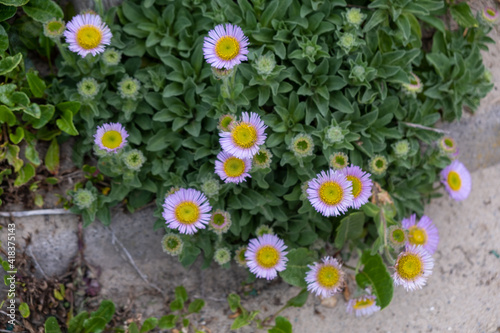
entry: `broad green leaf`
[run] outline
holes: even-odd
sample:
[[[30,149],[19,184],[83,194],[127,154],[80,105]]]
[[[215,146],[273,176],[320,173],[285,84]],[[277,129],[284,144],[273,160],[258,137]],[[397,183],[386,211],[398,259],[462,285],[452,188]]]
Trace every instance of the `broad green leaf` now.
[[[346,241],[355,239],[360,237],[362,233],[364,224],[365,216],[363,212],[355,212],[350,214],[346,217],[341,220],[336,232],[335,242],[335,246],[339,249],[341,249]]]
[[[29,164],[25,164],[19,171],[18,175],[14,182],[14,186],[18,187],[19,186],[26,184],[29,180],[35,176],[35,168],[33,165]]]
[[[14,172],[19,172],[24,163],[22,159],[19,158],[19,155],[20,149],[18,146],[14,145],[7,145],[6,157],[9,164],[14,167]]]
[[[73,113],[69,110],[64,110],[62,113],[61,118],[56,121],[58,128],[67,133],[74,136],[79,134],[74,125],[73,120]]]
[[[42,195],[37,193],[35,196],[34,201],[34,203],[37,207],[42,208],[44,203],[43,197]]]
[[[40,165],[41,161],[40,160],[39,155],[36,149],[36,142],[37,141],[33,140],[29,142],[28,142],[25,149],[25,157],[33,164],[37,166]]]
[[[7,50],[9,46],[9,42],[7,33],[3,27],[4,26],[0,25],[0,52],[3,52]],[[9,8],[13,9],[14,13],[15,13],[16,10],[15,7],[9,7],[0,5],[0,22],[3,21],[2,19],[4,12],[3,13],[3,8]]]
[[[232,312],[235,312],[241,307],[241,303],[240,296],[236,294],[232,293],[228,296],[228,298],[227,299],[229,307]]]
[[[249,317],[249,314],[244,315],[242,314],[236,318],[231,326],[232,331],[233,330],[236,330],[240,328],[245,326],[250,325],[251,322],[248,317]]]
[[[202,299],[196,299],[188,305],[188,312],[191,313],[198,313],[204,307],[205,303],[206,302]]]
[[[169,315],[164,316],[159,320],[158,325],[158,327],[161,329],[170,329],[175,328],[178,317],[179,316],[171,314]]]
[[[115,312],[115,308],[114,303],[108,300],[103,300],[100,305],[97,311],[93,312],[89,318],[85,320],[83,324],[85,333],[97,333],[102,332],[108,322],[110,322]]]
[[[279,273],[283,280],[289,284],[303,288],[307,287],[307,283],[305,281],[305,277],[308,270],[309,270],[308,265],[312,264],[315,260],[313,252],[310,251],[305,248],[297,248],[289,251],[289,252],[286,256],[288,260],[285,270]]]
[[[176,298],[181,300],[183,303],[187,301],[188,297],[186,289],[182,286],[179,286],[175,288],[175,294]]]
[[[28,115],[36,119],[40,119],[41,115],[41,111],[40,107],[37,103],[33,103],[28,106],[28,107],[23,109],[23,112]]]
[[[68,101],[57,104],[56,107],[57,109],[64,112],[64,111],[68,110],[72,112],[73,116],[74,114],[75,116],[80,109],[81,105],[81,103],[77,101]]]
[[[305,288],[301,290],[301,291],[298,295],[288,300],[286,304],[288,306],[298,307],[302,307],[307,301],[309,294],[309,293],[306,288]]]
[[[59,170],[60,156],[60,152],[59,145],[56,139],[53,139],[46,153],[44,162],[46,167],[51,174],[55,175],[57,174]]]
[[[178,311],[183,309],[184,305],[184,304],[181,299],[176,299],[170,303],[170,307],[171,311]]]
[[[371,285],[373,294],[377,297],[376,302],[382,309],[389,305],[393,296],[393,281],[380,255],[379,254],[371,255],[369,250],[363,252],[361,259],[361,264],[365,266],[363,268],[356,276],[356,282],[360,288],[365,288]]]
[[[147,332],[155,328],[157,328],[156,327],[158,323],[158,319],[153,317],[149,317],[151,318],[146,319],[143,324],[140,330],[140,333]]]
[[[477,27],[478,23],[471,10],[469,6],[466,2],[462,2],[455,5],[451,5],[450,10],[452,16],[455,21],[462,27],[467,28]]]
[[[334,92],[333,92],[330,98],[330,106],[344,113],[349,114],[354,112],[354,110],[351,104],[347,98],[340,91],[336,91]]]
[[[26,76],[30,89],[34,96],[39,98],[43,97],[46,86],[45,82],[38,76],[38,72],[29,72],[25,74],[27,75]]]
[[[30,310],[28,304],[24,302],[22,302],[19,306],[19,311],[21,314],[23,318],[28,318],[30,315]]]
[[[133,322],[129,325],[128,330],[128,332],[131,333],[139,333],[139,330],[136,323],[134,322]]]
[[[53,116],[55,111],[55,107],[54,106],[49,104],[50,105],[39,105],[39,107],[41,114],[39,118],[38,119],[30,116],[27,120],[28,120],[35,129],[39,129],[43,127],[51,120]]]
[[[14,114],[8,107],[4,105],[0,105],[0,123],[7,123],[9,127],[10,126],[14,126],[16,122],[16,118]]]
[[[44,326],[45,330],[45,333],[61,333],[61,330],[58,323],[56,318],[54,317],[49,317],[46,321]]]
[[[24,131],[22,127],[17,127],[15,131],[15,133],[9,133],[9,137],[12,143],[17,144],[21,142],[24,137]]]
[[[23,8],[24,12],[29,16],[35,20],[39,22],[44,23],[52,19],[57,18],[62,19],[64,15],[62,9],[54,1],[50,0],[30,0]]]
[[[81,312],[70,320],[69,323],[68,332],[73,333],[82,333],[84,328],[83,329],[83,324],[86,319],[88,319],[89,315],[87,311],[82,311],[84,312]]]
[[[7,20],[14,16],[17,11],[17,8],[14,6],[8,6],[1,4],[2,3],[1,0],[0,0],[0,22]]]
[[[285,318],[281,316],[277,316],[275,320],[276,326],[267,331],[269,332],[267,333],[292,333],[292,326],[290,322]]]
[[[19,53],[14,56],[8,56],[0,60],[0,76],[8,73],[15,69],[20,63],[22,59],[22,55],[23,54]]]

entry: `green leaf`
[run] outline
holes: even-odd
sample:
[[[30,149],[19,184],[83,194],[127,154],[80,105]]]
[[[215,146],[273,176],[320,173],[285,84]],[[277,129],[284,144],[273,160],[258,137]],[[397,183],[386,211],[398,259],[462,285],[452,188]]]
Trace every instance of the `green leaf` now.
[[[75,136],[79,134],[74,125],[73,120],[73,114],[72,112],[68,110],[64,110],[62,115],[60,119],[57,119],[56,123],[59,129],[71,135]]]
[[[366,215],[370,217],[374,217],[379,214],[380,210],[380,208],[374,204],[370,202],[368,202],[361,207],[361,208]]]
[[[179,316],[171,314],[169,315],[164,316],[159,320],[158,325],[158,327],[161,329],[170,329],[175,328],[178,317]]]
[[[46,86],[45,82],[38,76],[38,72],[29,72],[25,74],[27,75],[26,76],[30,89],[34,96],[39,98],[43,97]]]
[[[453,18],[461,27],[468,28],[477,27],[478,23],[471,10],[469,6],[466,2],[462,2],[451,6],[450,11]]]
[[[7,162],[12,166],[13,166],[15,172],[19,172],[24,163],[19,157],[20,148],[18,146],[14,145],[7,145],[7,151],[5,157],[7,158]]]
[[[46,321],[44,326],[45,328],[45,333],[61,333],[61,330],[55,317],[49,317]]]
[[[195,299],[194,301],[189,304],[188,311],[190,313],[198,313],[204,307],[205,303],[206,302],[202,299]]]
[[[285,318],[281,316],[277,316],[275,320],[276,326],[267,331],[269,332],[267,333],[292,333],[292,326],[290,322]]]
[[[4,26],[0,25],[0,52],[3,52],[7,50],[9,46],[9,42],[7,33],[3,27]],[[4,8],[9,8],[13,10],[15,15],[16,10],[15,7],[9,7],[1,5],[0,6],[0,22],[3,21],[2,16],[3,18],[5,13]]]
[[[237,317],[231,326],[231,330],[236,330],[240,328],[245,326],[250,325],[251,321],[248,318],[248,314],[246,315],[241,315]]]
[[[330,100],[330,106],[344,113],[349,114],[354,112],[354,110],[351,104],[347,98],[340,91],[336,91],[332,93]]]
[[[14,56],[8,56],[0,60],[0,75],[4,75],[10,72],[16,68],[20,63],[22,59],[22,55],[23,54],[19,53]]]
[[[393,281],[380,255],[379,254],[371,255],[369,250],[363,252],[361,259],[361,264],[364,265],[363,269],[356,276],[356,282],[360,288],[365,288],[370,285],[374,294],[377,297],[376,302],[382,309],[389,305],[393,296]]]
[[[232,293],[230,293],[227,299],[229,307],[232,312],[235,312],[241,307],[241,303],[240,296],[236,294]]]
[[[68,110],[72,112],[73,116],[74,114],[75,116],[80,109],[81,105],[81,103],[77,101],[68,101],[57,104],[56,107],[57,109],[64,112],[64,111]]]
[[[24,302],[22,302],[19,306],[19,311],[21,314],[23,318],[28,318],[30,315],[30,310],[28,304]]]
[[[52,19],[57,18],[63,19],[64,14],[61,8],[54,1],[50,0],[30,0],[23,8],[24,12],[29,16],[35,20],[39,22],[44,23]]]
[[[312,264],[315,260],[313,252],[310,251],[305,248],[297,248],[289,251],[287,255],[288,260],[285,271],[280,272],[280,276],[282,277],[284,281],[292,285],[297,286],[303,288],[307,287],[307,283],[305,281],[305,277],[308,270],[309,270],[308,265]]]
[[[33,165],[29,164],[25,164],[19,171],[18,175],[14,182],[14,186],[18,187],[19,186],[26,184],[29,180],[35,176],[35,168]]]
[[[184,305],[184,304],[181,299],[176,299],[170,303],[170,307],[171,311],[178,311],[183,309]]]
[[[365,216],[363,212],[355,212],[350,214],[346,217],[341,220],[336,232],[335,242],[335,246],[339,249],[341,249],[346,241],[355,239],[360,237],[362,233],[364,224]]]
[[[41,114],[39,118],[38,119],[31,116],[28,120],[35,129],[39,129],[45,126],[52,118],[55,112],[55,107],[52,105],[39,105],[39,107]]]
[[[33,103],[28,106],[28,107],[23,109],[23,112],[28,115],[36,119],[40,119],[41,117],[41,110],[40,106],[36,103]],[[29,99],[28,100],[29,102]]]
[[[15,133],[9,133],[9,137],[12,143],[17,144],[21,142],[24,137],[24,131],[22,127],[17,127]]]
[[[82,311],[84,312],[81,312],[70,320],[69,323],[68,332],[73,333],[82,333],[83,331],[83,321],[89,317],[89,315],[87,311]]]
[[[0,123],[7,123],[9,127],[10,126],[14,126],[17,120],[14,114],[8,107],[4,105],[0,105]]]
[[[149,330],[155,329],[158,324],[158,319],[153,317],[149,317],[151,318],[146,319],[142,326],[140,331],[141,333],[151,331]]]
[[[175,294],[176,298],[182,301],[183,303],[187,301],[188,297],[188,295],[186,290],[183,286],[179,286],[175,288]]]
[[[45,160],[44,162],[46,167],[51,174],[55,175],[57,174],[59,170],[60,160],[60,152],[59,145],[56,139],[53,139],[49,147],[45,156]]]
[[[115,312],[115,306],[113,302],[108,300],[103,300],[100,305],[97,311],[93,312],[90,317],[83,322],[84,332],[87,333],[99,333],[104,329],[108,322],[110,322]]]
[[[128,330],[128,332],[131,333],[139,333],[139,330],[136,323],[134,322],[133,322],[129,325]]]
[[[301,291],[298,295],[292,298],[287,301],[286,306],[301,307],[306,303],[309,295],[309,293],[306,288],[305,288],[301,290]]]

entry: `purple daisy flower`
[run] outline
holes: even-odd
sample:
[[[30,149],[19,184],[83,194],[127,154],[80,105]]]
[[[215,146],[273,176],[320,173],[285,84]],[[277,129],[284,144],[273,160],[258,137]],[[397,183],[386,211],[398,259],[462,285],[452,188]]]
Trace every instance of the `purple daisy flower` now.
[[[408,230],[408,238],[407,245],[423,246],[431,256],[437,249],[439,241],[438,229],[433,223],[433,221],[427,216],[423,215],[417,224],[416,221],[416,215],[412,214],[409,218],[404,218],[402,221],[402,227]]]
[[[324,298],[331,297],[336,293],[340,292],[344,284],[344,273],[341,269],[341,264],[334,258],[328,256],[322,259],[323,263],[317,262],[312,265],[307,265],[311,269],[307,272],[305,280],[308,284],[307,289],[308,291]]]
[[[324,216],[337,216],[346,212],[353,203],[352,184],[345,175],[330,168],[327,172],[323,171],[315,178],[309,181],[307,190],[308,198],[313,207]]]
[[[260,145],[264,143],[267,136],[265,130],[267,127],[261,119],[258,114],[254,113],[242,112],[241,122],[232,122],[230,126],[232,131],[228,132],[220,132],[220,143],[223,150],[228,153],[238,158],[246,159],[245,158],[251,159],[258,153]]]
[[[127,142],[126,138],[129,136],[127,132],[123,126],[119,123],[108,123],[98,126],[96,134],[94,134],[94,142],[101,150],[105,150],[108,152],[112,152],[116,153],[120,149],[124,147]]]
[[[112,36],[111,32],[107,25],[103,23],[99,15],[92,14],[86,13],[88,14],[77,15],[73,17],[71,21],[67,25],[67,29],[64,33],[64,35],[71,51],[78,53],[83,58],[90,53],[94,56],[105,51],[105,46],[110,44]]]
[[[367,295],[363,295],[359,297],[350,299],[347,305],[346,312],[352,314],[354,311],[355,317],[365,316],[369,316],[378,311],[380,311],[380,306],[376,305],[376,297],[370,293]]]
[[[208,223],[211,216],[209,213],[212,208],[209,204],[208,200],[204,194],[194,189],[180,189],[167,197],[163,206],[164,210],[162,214],[168,227],[172,229],[178,229],[180,233],[187,234],[194,234],[199,229],[204,229]]]
[[[461,201],[465,199],[469,196],[471,189],[471,177],[469,172],[463,164],[457,160],[454,160],[451,164],[441,171],[441,181],[444,185],[449,194],[453,199],[457,201]]]
[[[235,183],[237,184],[246,181],[246,177],[251,177],[249,173],[252,163],[251,159],[245,158],[238,158],[227,153],[223,151],[217,155],[217,159],[215,162],[215,171],[225,183]]]
[[[395,285],[401,285],[408,291],[413,291],[417,289],[421,289],[426,283],[427,278],[432,274],[432,269],[434,265],[434,261],[430,254],[421,246],[409,245],[406,250],[400,253],[397,259],[394,267],[395,271],[392,276]]]
[[[228,23],[224,26],[223,24],[217,25],[214,29],[209,31],[208,36],[204,38],[203,50],[205,59],[211,66],[219,69],[223,68],[230,69],[239,64],[243,61],[247,60],[248,51],[247,46],[249,45],[248,38],[243,33],[242,29],[240,27]]]
[[[351,165],[350,167],[347,167],[339,171],[337,171],[346,176],[347,180],[352,182],[352,189],[353,199],[352,208],[359,209],[363,205],[368,202],[369,197],[371,196],[371,192],[373,184],[372,180],[370,178],[371,174],[363,171],[360,167]]]
[[[277,276],[277,272],[285,270],[288,259],[286,257],[287,251],[284,251],[288,248],[281,239],[274,235],[269,234],[265,234],[261,236],[250,240],[247,250],[245,252],[245,257],[247,261],[247,265],[252,273],[254,273],[257,277],[264,278],[271,280]]]
[[[488,22],[490,23],[494,23],[498,18],[500,13],[493,8],[491,7],[487,7],[483,9],[482,14],[483,18]]]

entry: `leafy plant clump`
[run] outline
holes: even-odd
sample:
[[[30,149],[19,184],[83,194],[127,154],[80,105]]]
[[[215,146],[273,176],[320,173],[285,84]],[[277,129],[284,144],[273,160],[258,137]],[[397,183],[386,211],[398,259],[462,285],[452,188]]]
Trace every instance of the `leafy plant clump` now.
[[[72,114],[80,140],[74,148],[73,160],[83,166],[86,156],[98,158],[97,168],[86,166],[88,181],[70,192],[74,211],[83,214],[85,225],[92,223],[97,216],[105,225],[110,223],[109,208],[123,202],[131,212],[154,201],[157,205],[154,229],[165,228],[171,237],[163,244],[166,252],[179,255],[179,260],[188,267],[202,254],[204,268],[216,260],[221,266],[228,267],[227,252],[236,254],[236,260],[245,265],[244,247],[253,238],[270,232],[283,240],[288,248],[287,268],[279,274],[288,283],[305,288],[308,268],[321,256],[334,253],[346,262],[355,253],[361,259],[354,269],[359,290],[370,289],[382,309],[392,300],[393,282],[385,265],[393,265],[399,252],[386,231],[411,214],[423,215],[425,202],[437,196],[439,173],[455,158],[437,143],[444,135],[434,128],[437,122],[459,120],[464,106],[473,112],[492,85],[479,53],[491,40],[486,35],[492,29],[487,20],[475,18],[467,4],[434,0],[318,1],[312,0],[246,1],[214,0],[209,2],[184,0],[127,1],[101,15],[113,35],[110,44],[101,55],[83,57],[68,50],[62,39],[54,39],[60,55],[56,60],[57,77],[47,89],[49,102],[56,105],[70,100],[82,106]],[[255,156],[249,179],[240,183],[226,183],[214,172],[216,157],[221,150],[218,133],[227,129],[233,119],[241,119],[243,112],[256,112],[267,127],[265,142]],[[371,202],[329,218],[317,212],[308,199],[308,183],[322,171],[345,168],[349,163],[369,172],[373,185]],[[223,226],[226,219],[232,221],[228,229],[207,228],[192,235],[179,234],[166,226],[163,216],[165,198],[182,188],[203,191]],[[215,26],[228,22],[239,26],[249,39],[248,60],[233,68],[216,70],[204,61],[203,40]],[[128,134],[126,146],[111,153],[94,144],[97,127],[107,123],[120,123]],[[458,29],[450,30],[439,17],[458,23]]]

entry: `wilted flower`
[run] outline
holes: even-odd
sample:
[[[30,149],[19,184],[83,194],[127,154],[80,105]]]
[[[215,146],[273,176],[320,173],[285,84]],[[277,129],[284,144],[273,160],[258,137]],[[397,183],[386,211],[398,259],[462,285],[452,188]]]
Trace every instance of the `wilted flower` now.
[[[80,209],[84,209],[89,208],[96,199],[96,197],[90,190],[84,189],[78,189],[73,196],[73,201],[76,206]]]
[[[257,169],[269,168],[271,163],[272,157],[273,156],[270,150],[261,147],[257,153],[253,158],[253,166]]]
[[[221,24],[216,26],[213,30],[209,31],[208,36],[204,40],[203,49],[205,60],[213,67],[230,69],[239,64],[243,61],[247,60],[248,48],[248,38],[243,33],[242,29],[236,25],[228,24]]]
[[[60,19],[56,19],[54,18],[44,23],[43,27],[44,29],[44,35],[49,38],[56,39],[62,36],[66,27],[64,21]]]
[[[163,251],[173,256],[177,256],[178,255],[182,252],[183,246],[183,242],[179,235],[171,233],[167,233],[162,239],[162,245]]]
[[[117,50],[113,48],[109,48],[102,54],[101,58],[104,64],[108,66],[114,66],[120,63],[122,55],[122,52]]]
[[[110,30],[105,23],[102,22],[100,16],[92,14],[84,14],[82,15],[76,15],[67,25],[67,29],[64,33],[70,50],[77,53],[82,57],[84,57],[90,53],[94,56],[104,51],[105,45],[109,45],[111,41],[112,35]]]
[[[438,146],[441,152],[445,154],[454,155],[458,152],[458,148],[456,143],[454,139],[450,137],[444,136],[438,142]]]
[[[396,225],[392,225],[394,226],[389,227],[387,231],[388,238],[389,242],[394,249],[397,250],[406,244],[408,237],[407,231],[400,226]]]
[[[380,176],[384,174],[388,167],[388,162],[386,158],[384,156],[380,155],[375,155],[370,159],[369,164],[370,172],[375,175]]]
[[[132,150],[122,155],[122,159],[125,164],[129,169],[137,171],[140,170],[140,169],[146,160],[146,159],[142,151],[135,149]]]
[[[121,97],[125,99],[129,99],[136,100],[139,94],[139,90],[141,86],[140,82],[138,80],[127,75],[126,75],[119,81],[118,86],[118,90]]]
[[[229,114],[225,114],[225,115],[220,116],[219,121],[218,127],[217,127],[219,131],[229,132],[231,131],[230,127],[233,121],[235,121],[235,117],[233,115]]]
[[[210,198],[214,197],[218,194],[221,187],[221,186],[218,180],[212,177],[208,177],[203,181],[201,186],[201,190],[206,196]]]
[[[247,261],[245,255],[247,248],[247,246],[241,246],[235,251],[235,254],[234,258],[238,265],[242,267],[248,267],[247,265]]]
[[[411,93],[420,93],[423,89],[423,85],[420,79],[416,74],[412,73],[409,74],[411,74],[410,83],[403,83],[403,86],[406,90],[407,91]]]
[[[482,12],[482,16],[486,22],[491,23],[496,23],[494,22],[498,19],[499,15],[498,11],[491,7],[485,7]]]
[[[83,78],[77,85],[77,90],[80,96],[85,99],[89,100],[96,96],[99,92],[99,85],[97,81],[93,78],[87,77],[88,78]]]
[[[217,249],[214,254],[214,260],[221,266],[229,262],[231,258],[231,254],[229,249],[225,247],[224,247]]]
[[[222,234],[227,232],[231,226],[232,223],[230,215],[228,212],[218,209],[212,213],[209,224],[209,228],[218,234]]]
[[[293,152],[295,156],[301,158],[313,155],[314,143],[312,137],[308,134],[301,133],[292,138],[291,142],[289,146],[289,150]]]
[[[330,156],[329,161],[329,166],[334,169],[337,170],[343,169],[343,168],[347,167],[349,161],[348,157],[345,153],[341,152],[337,152]]]
[[[226,79],[230,77],[234,74],[234,68],[228,69],[221,68],[211,67],[212,73],[217,80],[219,80]]]

